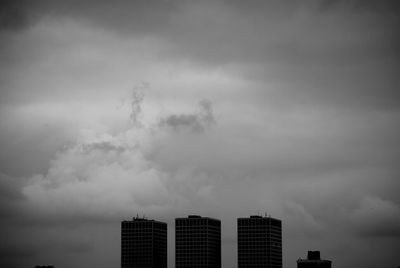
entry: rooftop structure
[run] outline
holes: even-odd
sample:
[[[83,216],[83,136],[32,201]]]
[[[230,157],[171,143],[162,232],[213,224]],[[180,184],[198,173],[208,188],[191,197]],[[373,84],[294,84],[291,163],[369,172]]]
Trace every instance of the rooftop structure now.
[[[319,251],[308,251],[307,258],[308,259],[301,259],[297,260],[297,267],[300,268],[331,268],[331,261],[329,260],[321,260]]]

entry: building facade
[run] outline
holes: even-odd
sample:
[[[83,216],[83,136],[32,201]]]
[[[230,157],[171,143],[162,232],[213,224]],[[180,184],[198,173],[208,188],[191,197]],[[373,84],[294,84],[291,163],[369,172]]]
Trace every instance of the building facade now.
[[[307,259],[301,259],[297,260],[297,267],[300,268],[331,268],[331,261],[329,260],[321,260],[319,251],[308,251]]]
[[[137,217],[130,221],[121,221],[121,268],[167,268],[167,223]]]
[[[175,268],[190,268],[194,267],[199,268],[221,268],[221,223],[219,220],[195,215],[191,215],[186,218],[177,218],[175,221],[175,226],[176,230],[175,234]]]
[[[269,217],[257,216],[251,216],[248,218],[239,218],[237,221],[238,243],[238,268],[251,268],[255,267],[272,268],[282,268],[282,224],[281,220]]]

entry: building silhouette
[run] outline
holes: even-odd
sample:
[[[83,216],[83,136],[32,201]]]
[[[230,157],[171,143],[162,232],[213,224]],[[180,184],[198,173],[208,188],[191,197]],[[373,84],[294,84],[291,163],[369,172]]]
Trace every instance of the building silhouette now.
[[[297,267],[300,268],[331,268],[331,261],[329,260],[321,260],[320,257],[320,252],[318,251],[308,251],[307,259],[301,259],[297,260]]]
[[[175,247],[175,268],[189,268],[193,267],[202,268],[200,267],[209,268],[221,268],[221,224],[220,220],[194,215],[190,215],[186,218],[179,218],[175,219],[176,236]]]
[[[167,268],[167,224],[162,222],[137,217],[130,221],[121,221],[121,268]]]
[[[281,220],[269,217],[257,216],[251,216],[248,218],[237,218],[238,246],[238,268],[262,267],[269,268],[282,268],[282,224]]]

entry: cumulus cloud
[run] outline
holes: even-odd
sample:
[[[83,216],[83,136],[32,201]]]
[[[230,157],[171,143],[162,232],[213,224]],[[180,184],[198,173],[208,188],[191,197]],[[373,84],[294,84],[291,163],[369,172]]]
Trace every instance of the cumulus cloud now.
[[[4,201],[1,206],[1,216],[8,220],[2,223],[2,233],[11,239],[0,250],[5,254],[2,263],[16,264],[12,259],[28,252],[30,261],[39,257],[51,244],[51,255],[57,255],[59,251],[76,254],[94,251],[93,239],[88,236],[81,237],[80,233],[86,225],[101,225],[118,222],[135,214],[162,215],[169,213],[178,214],[196,204],[203,202],[212,194],[213,188],[208,175],[199,171],[192,167],[183,166],[173,172],[164,169],[151,157],[160,144],[154,143],[158,138],[175,134],[156,122],[152,125],[143,125],[140,118],[143,95],[133,94],[130,116],[134,121],[128,128],[112,134],[91,129],[81,129],[75,142],[68,144],[51,159],[47,173],[34,175],[27,180],[20,180],[4,175],[0,176]],[[195,116],[203,130],[214,121],[210,102],[201,100],[197,113],[187,115],[183,113],[178,116],[186,117]],[[22,247],[18,244],[23,237],[22,233],[31,238],[32,242]],[[11,221],[16,221],[20,232],[15,232],[14,227],[6,225]],[[195,134],[190,131],[182,134],[188,136]],[[167,115],[167,119],[176,115]],[[29,250],[36,247],[36,251]],[[22,225],[21,218],[25,219]],[[91,229],[87,234],[92,234]]]
[[[351,173],[365,163],[346,165],[331,165],[344,154],[335,152],[333,145],[324,148],[333,148],[324,154],[320,148],[313,148],[311,144],[318,144],[327,139],[315,140],[326,132],[311,131],[314,142],[310,143],[310,132],[294,131],[303,135],[292,135],[293,126],[283,132],[286,136],[282,137],[283,128],[279,127],[280,131],[274,133],[273,120],[269,121],[270,131],[266,133],[256,133],[254,126],[240,130],[249,129],[254,131],[250,139],[241,132],[232,132],[230,126],[215,119],[212,102],[203,100],[189,111],[163,114],[151,123],[141,121],[145,116],[144,102],[135,100],[128,114],[137,113],[136,124],[111,132],[87,128],[80,129],[75,141],[62,149],[51,160],[47,172],[33,176],[26,182],[11,184],[12,178],[3,177],[4,191],[22,204],[17,209],[6,205],[4,211],[16,211],[18,218],[14,218],[25,235],[34,238],[32,243],[19,248],[18,243],[23,238],[11,229],[7,229],[8,236],[14,233],[4,250],[10,260],[19,252],[30,252],[32,259],[41,255],[49,245],[55,245],[53,255],[61,251],[90,255],[97,251],[95,245],[98,241],[94,231],[87,229],[85,238],[78,235],[89,227],[117,229],[118,221],[139,213],[166,220],[183,214],[196,213],[222,218],[225,230],[231,230],[223,235],[226,243],[235,239],[233,221],[237,217],[264,211],[284,220],[286,242],[294,244],[289,251],[292,257],[294,250],[303,248],[296,244],[297,240],[313,241],[314,245],[340,230],[347,234],[358,233],[380,237],[394,233],[398,225],[398,217],[389,215],[398,213],[398,207],[392,202],[379,199],[364,199],[368,185],[373,186],[375,181],[361,182],[366,173]],[[372,206],[379,212],[375,215],[382,218],[382,224],[363,224],[370,220],[367,209]],[[55,233],[65,232],[71,238],[63,244]],[[363,185],[355,195],[351,190],[354,185]],[[337,142],[336,146],[349,147],[349,143]],[[119,258],[115,248],[111,252],[114,258]],[[361,155],[357,153],[348,159],[358,159]],[[330,137],[339,141],[342,134]],[[330,250],[326,244],[321,245],[322,250]],[[308,167],[314,167],[318,172],[311,172]],[[334,250],[341,245],[331,244]],[[357,207],[353,204],[360,201],[361,206]],[[29,248],[41,248],[31,252]],[[325,166],[320,163],[332,163]],[[342,220],[336,220],[338,214]]]
[[[57,154],[50,164],[47,174],[34,176],[23,189],[23,194],[27,198],[32,213],[46,216],[58,214],[58,218],[68,219],[70,217],[117,218],[122,215],[128,215],[135,211],[145,211],[149,213],[157,213],[170,210],[179,203],[183,204],[187,202],[179,199],[206,197],[211,189],[203,182],[202,175],[196,175],[194,171],[184,167],[173,174],[164,170],[150,157],[157,148],[153,147],[154,142],[166,126],[175,128],[187,128],[191,131],[204,131],[207,126],[214,123],[211,102],[202,100],[199,104],[200,110],[195,114],[167,115],[166,119],[162,119],[158,129],[153,126],[143,127],[138,118],[140,112],[143,95],[135,93],[132,98],[132,110],[129,117],[134,118],[132,127],[124,131],[113,135],[106,133],[96,133],[92,131],[83,131],[78,140]]]

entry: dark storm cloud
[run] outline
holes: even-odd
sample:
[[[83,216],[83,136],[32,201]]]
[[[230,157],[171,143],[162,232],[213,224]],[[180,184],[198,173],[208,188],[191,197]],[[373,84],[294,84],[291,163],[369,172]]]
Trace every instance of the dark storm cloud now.
[[[25,198],[22,192],[22,189],[24,185],[24,180],[19,178],[11,177],[7,175],[0,172],[0,217],[1,221],[17,216],[20,212],[22,203],[25,202]]]
[[[0,3],[0,31],[5,30],[20,30],[26,28],[31,22],[26,11],[26,3],[23,1],[2,0]]]
[[[365,197],[362,201],[357,209],[355,209],[353,214],[349,216],[351,224],[354,226],[354,231],[359,234],[366,237],[385,237],[394,238],[400,236],[400,203],[396,203],[385,198]]]
[[[93,150],[98,150],[110,152],[110,151],[114,151],[118,153],[121,153],[126,150],[125,149],[124,147],[112,144],[113,143],[102,141],[104,142],[95,142],[90,144],[86,144],[82,145],[82,151],[86,153],[88,153]]]
[[[213,114],[212,105],[211,101],[207,100],[203,100],[199,102],[199,108],[200,108],[198,112],[194,114],[178,114],[180,115],[173,114],[161,119],[158,125],[163,128],[165,127],[169,127],[176,131],[182,130],[186,130],[196,132],[202,132],[208,127],[215,123],[215,119]]]
[[[20,1],[2,1],[5,25],[8,20],[10,25],[24,25],[34,17],[40,19],[47,17],[58,20],[64,17],[76,17],[84,22],[127,34],[143,33],[160,35],[168,39],[177,46],[177,52],[184,56],[193,57],[217,63],[248,60],[256,61],[264,59],[299,61],[331,61],[344,60],[350,56],[354,59],[358,54],[361,58],[367,52],[373,52],[374,45],[382,53],[394,53],[398,56],[396,48],[400,38],[395,34],[399,25],[398,14],[400,7],[396,1],[312,1],[308,3],[291,3],[276,1],[208,1],[196,2],[152,0],[148,1],[58,1]],[[358,37],[369,41],[357,47],[357,43],[351,44]],[[331,20],[332,16],[338,16],[342,21]],[[379,45],[387,46],[385,50],[380,50]],[[206,44],[215,44],[214,48]],[[324,44],[315,50],[316,46]],[[306,14],[309,18],[301,17]]]
[[[29,246],[25,245],[24,246],[22,242],[20,245],[12,245],[12,246],[6,243],[2,243],[0,246],[0,262],[3,266],[8,267],[17,267],[16,263],[16,259],[32,258],[33,257],[41,250],[37,248],[36,249]],[[2,235],[3,239],[7,236]]]
[[[79,258],[85,254],[91,254],[94,250],[95,245],[93,240],[88,234],[95,236],[93,229],[99,228],[94,224],[90,228],[82,227],[82,223],[71,226],[63,224],[51,225],[44,224],[40,225],[31,225],[29,222],[24,224],[17,223],[16,225],[11,224],[3,225],[0,234],[4,240],[0,246],[0,262],[2,266],[9,267],[32,267],[45,260],[47,264],[51,260],[60,265],[58,260],[62,256],[74,256],[74,259]],[[63,265],[69,266],[68,261],[64,260]],[[42,219],[42,223],[46,223],[46,220]]]
[[[15,200],[23,199],[23,195],[20,191],[22,185],[21,181],[17,178],[14,178],[1,173],[0,174],[0,198],[4,198],[4,200],[14,199]]]
[[[21,29],[23,25],[36,23],[41,20],[60,21],[64,19],[72,19],[95,28],[101,28],[116,33],[116,37],[128,38],[137,35],[155,36],[166,42],[159,50],[159,55],[166,60],[179,61],[188,60],[196,65],[214,68],[222,67],[236,75],[254,83],[259,83],[258,90],[264,99],[276,98],[286,106],[297,105],[325,105],[368,108],[394,108],[399,101],[398,82],[400,37],[397,33],[400,25],[399,14],[399,4],[395,1],[311,1],[306,3],[273,1],[82,1],[10,1],[4,1],[3,25],[9,24]],[[4,53],[16,56],[11,47],[5,48]],[[274,84],[273,88],[265,86],[265,82]]]
[[[376,218],[372,219],[371,218],[372,222],[365,222],[357,226],[354,231],[366,237],[373,237],[396,238],[400,237],[400,233],[399,228],[400,228],[398,219],[389,219],[380,217],[382,218]],[[398,209],[395,213],[400,213]]]
[[[398,35],[399,23],[397,7],[377,8],[373,5],[357,8],[355,4],[343,4],[321,11],[317,1],[310,5],[279,3],[274,2],[266,4],[248,1],[241,6],[229,5],[225,6],[216,4],[212,7],[203,7],[208,13],[193,13],[192,19],[189,23],[177,26],[180,30],[175,32],[176,45],[169,52],[175,57],[187,57],[207,64],[237,68],[239,74],[254,82],[260,81],[260,90],[265,97],[277,98],[288,106],[295,105],[325,105],[368,108],[375,107],[395,107],[399,101],[398,85],[399,53],[400,40]],[[274,88],[268,87],[265,83],[279,83]],[[205,21],[201,16],[208,16]],[[193,11],[188,7],[188,13]]]
[[[331,0],[325,0],[323,1],[319,1],[319,6],[321,10],[326,11],[339,8],[345,8],[350,10],[354,12],[367,12],[380,13],[391,14],[395,15],[400,10],[400,6],[398,1],[394,0],[385,0],[381,1],[367,0],[337,0],[339,1]]]
[[[73,0],[69,1],[55,0],[41,0],[37,1],[21,0],[2,0],[0,4],[2,8],[0,15],[1,29],[6,30],[23,30],[45,18],[60,19],[71,17],[80,19],[89,22],[121,31],[130,31],[142,33],[146,33],[153,30],[157,30],[163,28],[172,12],[176,9],[174,1],[159,1],[155,0],[145,1],[115,1],[111,2],[107,1],[79,1]]]

